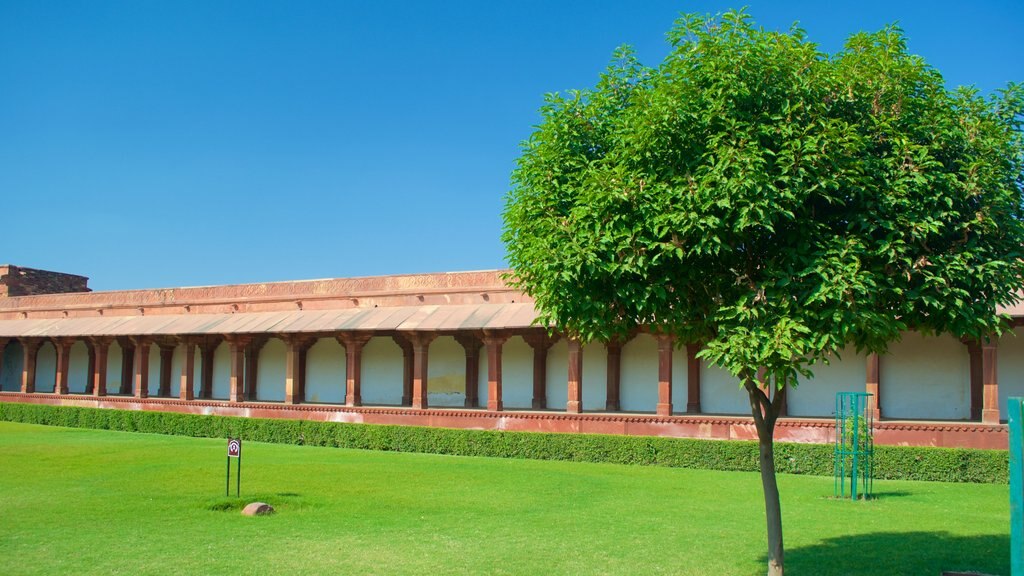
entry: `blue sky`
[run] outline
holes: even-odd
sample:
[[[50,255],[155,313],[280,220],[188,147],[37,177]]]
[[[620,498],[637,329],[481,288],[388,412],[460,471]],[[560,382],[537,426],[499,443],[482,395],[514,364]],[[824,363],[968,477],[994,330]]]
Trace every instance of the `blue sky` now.
[[[617,45],[632,44],[645,64],[657,65],[667,51],[664,35],[680,12],[716,13],[741,5],[722,2],[442,2],[86,1],[0,0],[0,262],[84,274],[100,290],[502,268],[501,211],[520,142],[529,135],[544,93],[591,86]],[[837,51],[848,34],[897,22],[906,30],[910,47],[943,73],[950,87],[970,83],[987,92],[1024,79],[1024,1],[830,3],[819,1],[748,2],[758,25],[784,29],[797,20],[826,52]]]

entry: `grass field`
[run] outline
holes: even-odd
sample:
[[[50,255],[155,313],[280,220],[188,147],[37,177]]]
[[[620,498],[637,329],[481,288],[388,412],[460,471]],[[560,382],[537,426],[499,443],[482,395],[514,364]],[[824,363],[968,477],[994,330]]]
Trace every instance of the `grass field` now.
[[[604,574],[763,575],[764,519],[758,474],[595,464],[454,457],[246,443],[243,450],[242,500],[224,497],[226,441],[48,427],[0,422],[0,574],[411,574]],[[941,570],[976,570],[998,575],[1010,572],[1007,486],[884,481],[876,483],[877,500],[853,503],[831,499],[832,478],[781,475],[781,484],[789,574],[938,575]],[[279,510],[273,517],[247,518],[237,513],[244,501],[266,500]]]

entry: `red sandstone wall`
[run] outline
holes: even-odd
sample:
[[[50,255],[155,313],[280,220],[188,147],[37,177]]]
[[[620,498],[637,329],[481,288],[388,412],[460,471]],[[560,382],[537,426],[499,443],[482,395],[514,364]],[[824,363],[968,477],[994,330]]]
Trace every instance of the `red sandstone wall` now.
[[[385,276],[234,285],[42,295],[0,298],[0,319],[79,317],[83,316],[116,315],[254,312],[305,309],[334,309],[356,307],[531,302],[529,297],[507,286],[502,277],[505,271],[488,271]]]

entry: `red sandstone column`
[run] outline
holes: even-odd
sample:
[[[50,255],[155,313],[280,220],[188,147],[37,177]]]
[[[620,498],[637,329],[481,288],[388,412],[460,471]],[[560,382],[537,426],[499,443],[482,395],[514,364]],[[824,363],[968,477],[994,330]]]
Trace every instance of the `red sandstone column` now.
[[[133,363],[134,387],[134,394],[135,398],[140,399],[148,398],[149,355],[151,342],[143,338],[136,338],[134,342],[135,344]]]
[[[436,335],[425,333],[411,333],[408,338],[412,346],[413,356],[412,399],[412,407],[416,409],[425,409],[429,407],[428,398],[428,371],[429,345]]]
[[[657,335],[658,347],[658,364],[659,370],[658,393],[658,402],[656,410],[656,414],[660,416],[670,416],[672,413],[672,367],[673,337],[668,335]]]
[[[68,386],[70,351],[75,341],[73,338],[60,338],[53,340],[57,355],[57,359],[55,373],[55,384],[54,393],[57,395],[64,395],[68,394]],[[2,347],[0,347],[0,352],[2,352]]]
[[[492,411],[503,411],[502,388],[502,345],[508,339],[507,335],[485,331],[484,336],[488,362],[488,387],[487,410]]]
[[[524,341],[533,349],[533,387],[532,408],[536,410],[542,410],[547,408],[546,389],[547,357],[548,350],[559,336],[550,336],[543,330],[526,333],[523,337]]]
[[[258,376],[258,362],[260,351],[267,341],[267,338],[261,337],[251,339],[244,349],[244,393],[243,398],[248,401],[256,401],[258,396],[257,392]]]
[[[866,385],[865,389],[867,393],[872,394],[868,399],[868,408],[874,421],[881,420],[882,414],[880,407],[881,403],[880,390],[880,356],[876,353],[869,353],[867,356],[866,379]]]
[[[346,388],[345,405],[352,407],[362,406],[361,397],[361,354],[363,348],[371,338],[371,334],[345,334],[337,337],[338,342],[345,348],[346,362]]]
[[[282,335],[281,337],[287,345],[286,360],[285,404],[298,404],[304,402],[304,384],[303,380],[304,372],[304,348],[308,345],[309,339],[303,336],[293,335]]]
[[[414,356],[411,342],[403,335],[397,334],[392,337],[394,342],[401,348],[403,356],[403,394],[401,404],[403,406],[412,406],[413,388]]]
[[[479,353],[481,346],[480,340],[472,333],[468,332],[464,333],[457,333],[454,337],[457,342],[464,348],[466,360],[465,369],[465,396],[464,407],[469,408],[475,408],[479,407],[478,391],[479,369]]]
[[[982,349],[977,341],[967,341],[966,343],[969,354],[969,385],[970,407],[970,419],[977,421],[982,420],[982,414],[984,398],[984,391],[982,361]]]
[[[160,364],[159,383],[157,397],[170,397],[173,355],[177,344],[167,340],[158,343],[160,351]]]
[[[21,393],[34,393],[35,389],[37,362],[38,351],[44,342],[42,339],[32,338],[19,338],[23,349],[23,366],[21,388]]]
[[[571,413],[582,413],[582,393],[583,361],[582,348],[581,344],[578,340],[570,338],[568,341],[568,377],[567,381],[568,393],[568,399],[566,412]]]
[[[700,360],[697,356],[701,348],[700,344],[694,343],[686,344],[687,360],[687,413],[693,414],[697,414],[701,413],[701,389],[700,385],[701,377],[701,364]]]
[[[249,338],[234,335],[225,337],[229,345],[230,361],[230,383],[229,402],[242,402],[244,398],[243,393],[243,389],[245,373],[245,348],[250,342]]]
[[[981,344],[982,358],[983,392],[982,424],[1000,424],[1000,411],[998,403],[997,362],[997,344],[994,339]]]
[[[200,391],[199,396],[202,399],[211,399],[213,392],[214,359],[216,350],[222,340],[220,338],[207,336],[199,342],[201,365]]]
[[[117,340],[122,352],[121,357],[121,378],[119,394],[124,395],[131,395],[133,392],[132,388],[133,382],[134,345],[129,338],[118,338]]]
[[[191,338],[182,338],[185,353],[182,366],[182,370],[179,389],[179,399],[186,401],[190,401],[194,399],[194,376],[196,341]]]
[[[621,361],[621,352],[623,344],[616,340],[606,343],[607,357],[607,365],[606,404],[606,411],[615,412],[620,410]]]
[[[108,338],[102,338],[98,337],[92,339],[95,361],[94,371],[92,376],[93,384],[93,395],[98,397],[107,396],[107,369],[108,351],[112,340]]]

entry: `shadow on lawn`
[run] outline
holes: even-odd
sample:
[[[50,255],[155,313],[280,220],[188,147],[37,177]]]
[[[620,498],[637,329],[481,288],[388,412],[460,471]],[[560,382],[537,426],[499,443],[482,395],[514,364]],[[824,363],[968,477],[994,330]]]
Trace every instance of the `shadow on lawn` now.
[[[1008,535],[957,536],[944,532],[880,532],[827,539],[816,545],[786,550],[786,568],[793,574],[891,576],[895,575],[938,576],[944,571],[976,571],[988,574],[1009,574],[1010,539]]]

